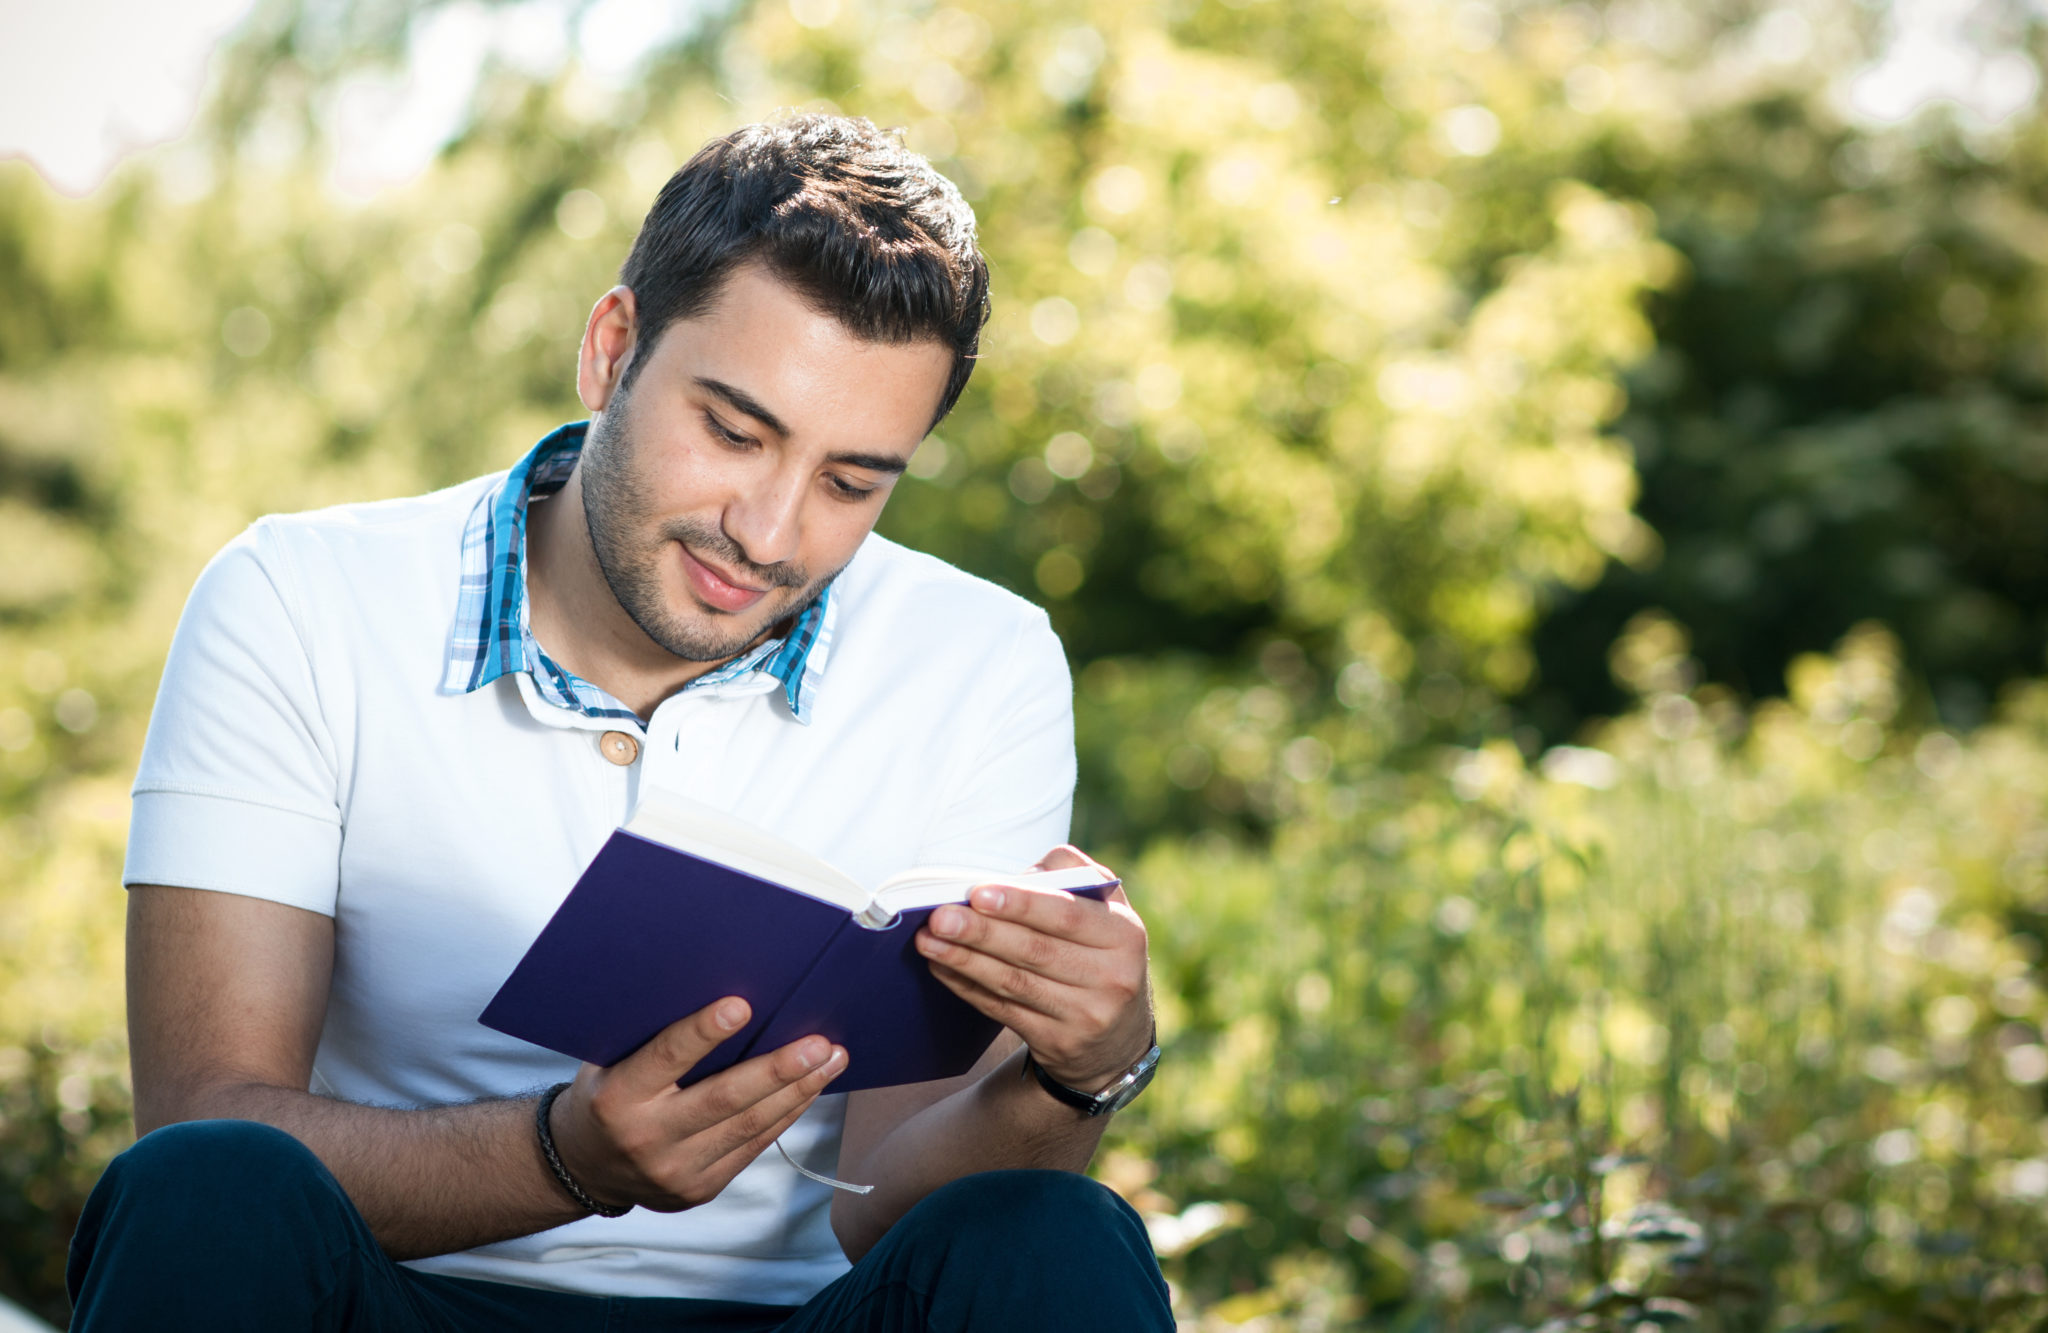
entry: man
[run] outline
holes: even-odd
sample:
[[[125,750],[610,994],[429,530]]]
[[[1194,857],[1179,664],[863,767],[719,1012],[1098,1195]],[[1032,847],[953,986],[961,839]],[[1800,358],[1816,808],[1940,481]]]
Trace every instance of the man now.
[[[870,534],[891,487],[969,377],[988,285],[968,208],[947,181],[864,121],[808,116],[715,140],[664,187],[615,286],[590,314],[576,378],[591,423],[554,432],[509,472],[421,498],[261,521],[202,574],[174,643],[138,777],[129,858],[131,1048],[141,1141],[100,1182],[72,1247],[73,1328],[1170,1328],[1164,1285],[1131,1211],[1081,1176],[1109,1111],[1141,1089],[1155,1059],[1141,923],[1128,904],[982,887],[967,908],[941,909],[916,941],[946,985],[1008,1029],[973,1072],[947,1083],[828,1095],[848,1053],[814,1036],[679,1091],[675,1080],[747,1016],[736,997],[682,1019],[615,1067],[585,1067],[483,1028],[475,1017],[645,782],[660,782],[760,825],[870,881],[920,861],[1022,867],[1065,838],[1073,778],[1069,681],[1044,615],[1010,595]],[[835,1193],[797,1166],[874,1187]]]

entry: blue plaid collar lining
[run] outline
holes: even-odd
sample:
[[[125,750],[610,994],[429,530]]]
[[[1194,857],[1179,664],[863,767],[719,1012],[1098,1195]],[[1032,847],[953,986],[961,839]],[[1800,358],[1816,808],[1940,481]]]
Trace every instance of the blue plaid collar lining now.
[[[550,704],[595,719],[643,725],[635,713],[606,692],[559,666],[542,651],[530,630],[526,589],[526,520],[528,500],[554,494],[567,481],[584,443],[588,423],[572,423],[552,431],[476,502],[464,530],[457,610],[450,634],[441,691],[447,694],[469,693],[507,674],[526,671],[541,697]],[[741,697],[781,689],[792,716],[806,725],[828,659],[837,611],[830,587],[799,617],[788,636],[764,642],[684,687],[722,697]]]

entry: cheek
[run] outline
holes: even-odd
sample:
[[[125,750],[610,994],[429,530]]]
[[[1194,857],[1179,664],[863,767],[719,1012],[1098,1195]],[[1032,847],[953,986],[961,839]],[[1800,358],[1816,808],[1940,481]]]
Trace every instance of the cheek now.
[[[881,511],[880,504],[852,506],[822,495],[814,502],[805,524],[805,567],[815,578],[835,573],[849,561],[872,529]]]
[[[731,488],[731,457],[690,438],[688,431],[679,431],[656,437],[651,447],[642,450],[635,462],[633,481],[643,508],[660,515],[698,512],[718,504],[718,496]]]

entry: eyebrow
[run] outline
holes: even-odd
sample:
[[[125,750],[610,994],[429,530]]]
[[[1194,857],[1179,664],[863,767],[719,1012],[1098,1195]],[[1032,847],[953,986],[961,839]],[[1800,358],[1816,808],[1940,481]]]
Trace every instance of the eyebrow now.
[[[786,425],[756,398],[735,386],[708,377],[698,376],[694,381],[699,387],[723,400],[735,409],[757,420],[777,435],[787,438],[790,433]],[[903,473],[907,468],[907,460],[889,455],[854,451],[833,453],[827,457],[829,462],[892,475]]]
[[[828,455],[828,462],[892,475],[903,473],[907,467],[907,460],[887,455],[856,452],[841,452]]]
[[[790,433],[786,425],[756,398],[735,386],[705,376],[697,376],[694,381],[699,387],[722,399],[735,409],[759,421],[775,433],[786,438]]]

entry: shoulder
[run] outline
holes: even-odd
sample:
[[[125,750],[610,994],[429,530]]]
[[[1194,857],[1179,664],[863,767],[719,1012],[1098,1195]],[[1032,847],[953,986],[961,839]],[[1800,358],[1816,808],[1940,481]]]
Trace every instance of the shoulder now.
[[[505,477],[498,472],[421,496],[340,505],[318,510],[267,516],[256,521],[238,542],[246,543],[262,561],[288,563],[309,574],[334,566],[357,567],[366,564],[402,564],[416,570],[422,561],[460,562],[462,534],[480,500]]]
[[[1044,610],[1002,587],[926,553],[899,546],[877,532],[867,537],[833,589],[849,603],[886,607],[890,614],[942,625],[951,614],[968,614],[979,625],[1045,625]]]
[[[421,496],[340,505],[318,510],[262,517],[226,548],[217,561],[244,551],[290,603],[366,599],[391,610],[414,600],[437,605],[453,597],[463,562],[464,532],[478,504],[504,477],[500,472]]]
[[[1006,710],[1041,697],[1066,705],[1072,691],[1064,651],[1044,610],[1018,595],[933,557],[872,534],[834,585],[836,625],[830,650],[831,675],[863,682],[862,686],[898,699],[919,701],[919,709],[963,722],[978,709]]]
[[[930,555],[909,549],[876,534],[870,535],[834,585],[834,596],[841,599],[840,623],[874,622],[886,626],[891,635],[951,639],[995,633],[1052,635],[1044,610],[1010,591]]]
[[[463,563],[463,534],[472,512],[504,474],[495,474],[422,496],[261,517],[221,549],[201,574],[186,607],[193,630],[209,624],[247,634],[263,624],[293,635],[311,652],[328,641],[395,634],[410,638],[443,636],[458,595]]]

